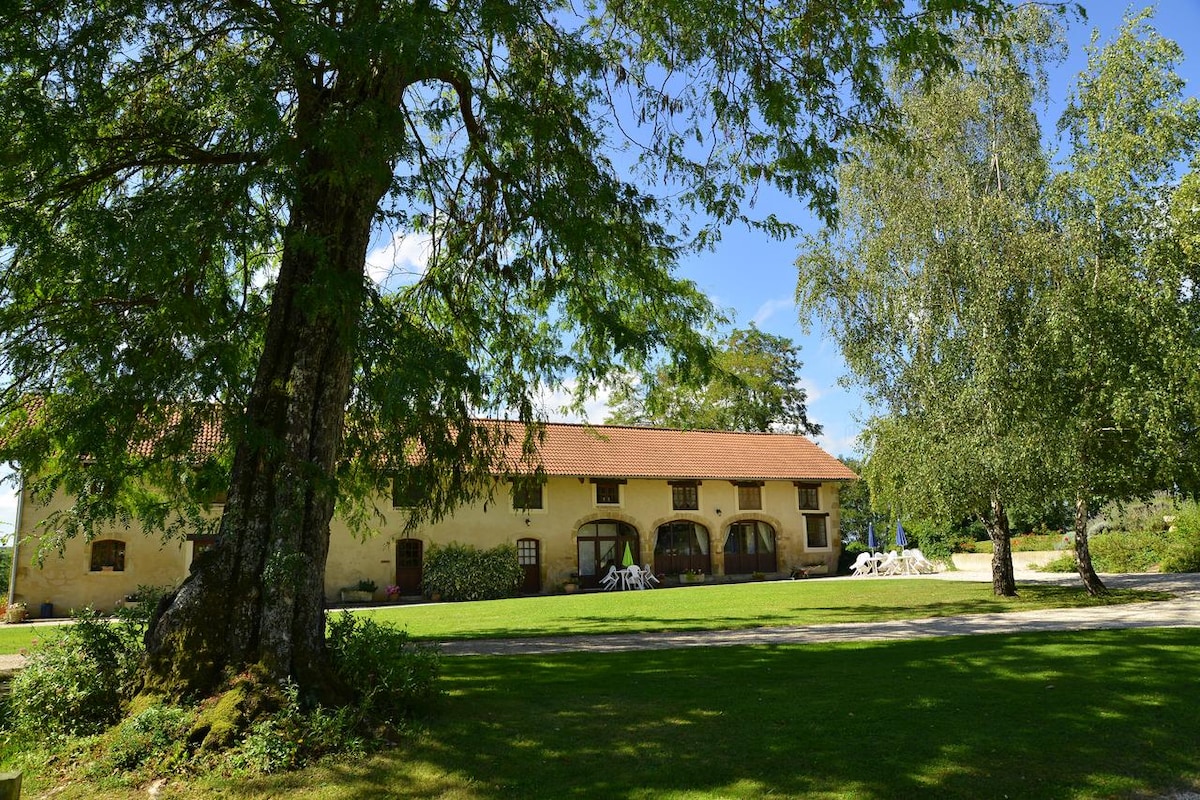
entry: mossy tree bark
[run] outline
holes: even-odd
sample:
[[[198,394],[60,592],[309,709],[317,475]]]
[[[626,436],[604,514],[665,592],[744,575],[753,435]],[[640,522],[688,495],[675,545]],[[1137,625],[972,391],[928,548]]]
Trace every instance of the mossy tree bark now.
[[[352,374],[354,336],[364,296],[363,269],[374,213],[391,174],[386,158],[370,158],[379,149],[365,136],[358,147],[311,145],[299,175],[297,198],[292,206],[262,354],[246,412],[246,429],[235,454],[228,498],[216,546],[199,557],[187,581],[162,604],[147,636],[148,662],[144,691],[176,695],[209,693],[230,676],[248,669],[271,681],[294,680],[305,690],[325,694],[331,691],[324,644],[324,575],[337,490],[335,477]],[[363,82],[342,81],[332,89],[301,95],[299,130],[313,131],[313,142],[359,107],[376,99],[397,104],[401,83],[394,79]]]

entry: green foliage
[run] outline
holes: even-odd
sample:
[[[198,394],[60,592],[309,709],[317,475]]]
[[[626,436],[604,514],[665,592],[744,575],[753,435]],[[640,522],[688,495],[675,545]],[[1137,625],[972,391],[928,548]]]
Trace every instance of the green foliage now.
[[[13,555],[11,547],[0,545],[0,596],[6,597],[10,582]]]
[[[193,717],[191,712],[180,707],[167,705],[152,705],[124,719],[104,736],[103,747],[92,771],[97,776],[139,772],[152,775],[169,774],[189,758],[189,750],[186,735]]]
[[[143,650],[137,627],[120,622],[113,624],[85,611],[76,615],[74,624],[57,627],[27,655],[26,665],[14,677],[10,685],[9,709],[14,729],[21,733],[42,736],[63,736],[95,733],[120,719],[122,702],[138,668]]]
[[[515,546],[509,542],[487,550],[481,550],[473,546],[453,542],[443,545],[430,546],[423,565],[422,589],[428,595],[438,591],[444,601],[458,601],[496,599],[515,595],[523,578],[523,572],[518,560]]]
[[[652,364],[641,379],[622,382],[614,389],[610,402],[609,424],[648,425],[686,429],[753,431],[785,430],[797,434],[819,435],[822,427],[808,420],[806,407],[807,395],[801,384],[799,347],[786,337],[760,332],[753,322],[748,329],[736,329],[719,342],[711,372],[694,373],[672,362]]]
[[[372,580],[366,579],[358,581],[355,587],[357,591],[368,592],[375,592],[378,588],[376,583]]]
[[[1027,303],[1052,247],[1037,219],[1038,199],[1048,168],[1032,103],[1044,93],[1038,68],[1060,54],[1061,44],[1053,17],[1026,5],[993,28],[953,27],[944,32],[970,69],[918,87],[897,73],[892,84],[909,140],[856,139],[856,152],[840,172],[840,225],[808,238],[798,262],[797,301],[806,317],[820,317],[837,341],[854,380],[881,413],[867,423],[863,438],[869,455],[862,470],[876,507],[939,523],[975,518],[1000,529],[1004,505],[1020,499],[1035,486],[1033,459],[1039,449],[1018,411],[1027,400],[1012,388],[1023,384],[1023,373],[1039,366],[1022,359],[1026,339],[1040,335]],[[1020,37],[1021,47],[993,47],[993,34]]]
[[[439,696],[437,681],[440,669],[440,655],[434,647],[411,643],[407,632],[377,622],[373,619],[343,612],[330,621],[327,644],[338,679],[354,693],[356,712],[369,722],[397,725]]]
[[[1010,544],[1012,551],[1017,552],[1061,550],[1072,547],[1070,535],[1052,533],[1054,534],[1037,534],[1011,537]],[[982,540],[966,543],[968,547],[961,549],[966,552],[991,553],[995,550],[992,540]]]
[[[1106,522],[1113,526],[1089,537],[1091,554],[1097,571],[1114,573],[1155,571],[1172,572],[1200,572],[1200,507],[1194,502],[1188,502],[1174,507],[1173,521],[1168,529],[1159,511],[1171,507],[1152,503],[1150,512],[1141,504],[1111,507],[1110,511],[1131,510],[1130,514],[1116,513]],[[1043,571],[1073,571],[1075,567],[1073,551],[1068,551],[1060,558],[1042,567]],[[1131,526],[1140,521],[1143,527],[1139,529]]]

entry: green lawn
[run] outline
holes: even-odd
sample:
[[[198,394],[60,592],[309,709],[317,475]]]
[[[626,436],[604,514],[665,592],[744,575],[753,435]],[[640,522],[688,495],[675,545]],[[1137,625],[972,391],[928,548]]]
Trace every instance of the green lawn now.
[[[445,702],[412,739],[363,763],[341,761],[290,775],[169,785],[160,798],[355,800],[366,797],[486,800],[565,797],[640,800],[719,798],[1037,798],[1153,797],[1200,785],[1200,629],[1146,629],[966,637],[882,643],[740,647],[648,652],[446,659]],[[60,788],[59,798],[144,798],[146,789],[111,792],[78,785]],[[27,781],[27,796],[46,789]]]
[[[445,603],[398,606],[367,612],[376,618],[405,628],[419,639],[497,638],[540,635],[590,635],[604,633],[733,629],[846,622],[862,622],[1108,604],[1169,598],[1165,593],[1118,591],[1096,600],[1077,588],[1040,585],[1019,586],[1019,598],[996,598],[989,583],[897,579],[819,580],[741,583],[637,592],[607,592],[469,603]]]
[[[407,629],[415,638],[435,640],[546,635],[587,635],[628,632],[738,629],[771,626],[873,621],[1134,602],[1169,598],[1166,593],[1120,590],[1096,600],[1077,588],[1037,585],[1019,586],[1019,598],[998,598],[992,595],[990,584],[950,581],[865,579],[860,581],[816,580],[700,586],[641,592],[608,592],[524,598],[482,602],[401,605],[360,612]],[[44,626],[0,625],[0,654],[14,654],[48,631]]]

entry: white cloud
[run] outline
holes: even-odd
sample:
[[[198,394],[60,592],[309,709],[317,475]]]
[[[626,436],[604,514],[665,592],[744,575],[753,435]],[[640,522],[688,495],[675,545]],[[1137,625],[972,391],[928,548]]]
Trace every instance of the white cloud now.
[[[366,257],[366,268],[368,276],[377,284],[382,284],[394,277],[398,277],[401,284],[411,283],[425,273],[432,246],[432,237],[428,234],[408,234],[394,233],[387,242],[369,251]]]
[[[608,403],[611,393],[607,387],[603,387],[584,403],[582,413],[568,409],[573,401],[572,395],[578,384],[573,379],[559,386],[542,388],[535,399],[535,404],[540,405],[545,412],[549,421],[558,422],[602,424],[609,411]]]
[[[766,302],[760,305],[752,317],[752,322],[757,326],[762,327],[766,321],[781,311],[788,310],[792,312],[792,316],[795,317],[795,303],[793,299],[789,298],[777,298]]]

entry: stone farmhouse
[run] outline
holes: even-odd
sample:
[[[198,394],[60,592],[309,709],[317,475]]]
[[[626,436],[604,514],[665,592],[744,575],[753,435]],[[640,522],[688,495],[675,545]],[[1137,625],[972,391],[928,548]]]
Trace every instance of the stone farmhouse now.
[[[804,436],[775,433],[743,433],[550,423],[538,448],[542,479],[498,476],[492,501],[464,505],[444,519],[405,534],[405,499],[396,495],[376,502],[383,519],[374,537],[358,538],[335,515],[326,572],[326,600],[337,603],[340,590],[366,580],[376,583],[380,600],[385,586],[398,586],[402,595],[420,595],[423,559],[429,546],[454,542],[489,548],[508,541],[515,544],[525,575],[523,593],[549,593],[569,584],[594,589],[611,563],[620,567],[627,549],[634,561],[668,577],[702,575],[711,580],[787,575],[804,567],[811,573],[834,573],[841,549],[838,498],[840,485],[858,476]],[[31,612],[52,603],[57,613],[87,606],[108,611],[140,585],[176,585],[183,580],[194,556],[212,541],[201,537],[166,542],[135,527],[116,526],[90,541],[71,540],[61,557],[49,556],[40,567],[34,562],[39,524],[51,511],[71,504],[68,496],[37,506],[23,490],[17,518],[17,542],[9,600],[26,601]]]

